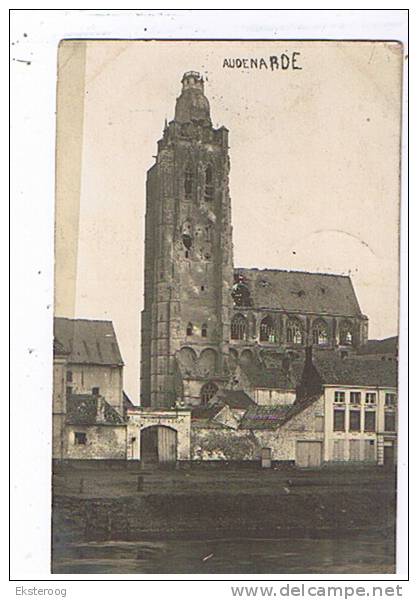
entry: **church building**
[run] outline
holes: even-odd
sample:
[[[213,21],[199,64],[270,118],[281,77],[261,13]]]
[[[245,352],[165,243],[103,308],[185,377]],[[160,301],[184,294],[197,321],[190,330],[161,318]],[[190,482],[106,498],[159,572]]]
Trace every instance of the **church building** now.
[[[209,102],[205,95],[203,76],[191,70],[183,75],[181,94],[176,101],[174,119],[165,126],[154,164],[147,173],[146,197],[144,303],[142,318],[141,365],[141,406],[159,409],[196,409],[206,405],[216,396],[225,396],[225,392],[243,390],[255,404],[290,404],[295,400],[298,375],[301,371],[305,347],[310,346],[322,356],[348,357],[368,342],[368,319],[362,313],[349,276],[256,268],[238,268],[234,266],[229,175],[228,131],[225,127],[215,128],[212,123]]]

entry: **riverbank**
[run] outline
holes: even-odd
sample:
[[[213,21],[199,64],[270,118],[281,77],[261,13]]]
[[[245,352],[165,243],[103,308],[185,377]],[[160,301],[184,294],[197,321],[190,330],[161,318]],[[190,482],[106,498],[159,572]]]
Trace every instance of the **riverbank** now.
[[[54,554],[57,564],[73,547],[86,548],[85,544],[115,543],[135,543],[146,540],[166,543],[183,541],[256,539],[283,540],[363,540],[369,538],[385,545],[385,570],[394,562],[395,508],[396,499],[394,474],[374,468],[357,471],[336,469],[306,472],[292,470],[262,471],[254,469],[203,468],[186,471],[172,471],[128,472],[121,470],[65,469],[54,476],[53,534]]]

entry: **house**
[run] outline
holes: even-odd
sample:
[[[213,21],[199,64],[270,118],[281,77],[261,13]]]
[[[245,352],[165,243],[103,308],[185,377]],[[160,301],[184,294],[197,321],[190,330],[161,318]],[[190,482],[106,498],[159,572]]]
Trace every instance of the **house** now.
[[[67,355],[66,380],[66,395],[79,394],[87,394],[100,395],[105,398],[107,402],[121,414],[123,414],[123,363],[112,322],[99,320],[75,319],[56,317],[54,321],[54,338],[63,348]]]
[[[130,403],[123,391],[123,363],[113,326],[110,321],[104,321],[81,319],[54,318],[53,420],[53,460],[80,459],[126,459],[126,426],[125,413]]]
[[[384,362],[373,359],[366,360],[329,358],[323,359],[313,356],[308,350],[306,363],[299,392],[303,396],[321,393],[323,398],[325,419],[324,426],[324,461],[337,463],[352,462],[373,463],[389,465],[396,463],[397,411],[397,362]]]
[[[243,414],[233,420],[228,406],[215,402],[203,407],[197,407],[192,410],[191,432],[191,460],[205,461],[252,462],[260,462],[263,457],[277,464],[296,464],[303,467],[319,467],[323,461],[324,415],[323,397],[317,396],[292,404],[283,404],[274,406],[250,404]]]

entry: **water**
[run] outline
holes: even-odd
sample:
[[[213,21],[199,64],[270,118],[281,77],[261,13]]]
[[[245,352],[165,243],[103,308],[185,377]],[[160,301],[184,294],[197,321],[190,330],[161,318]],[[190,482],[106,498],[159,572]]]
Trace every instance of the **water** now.
[[[394,547],[392,541],[364,536],[360,538],[316,539],[264,539],[242,538],[237,539],[141,541],[128,542],[120,541],[88,542],[68,545],[55,551],[53,573],[94,574],[229,574],[289,574],[294,573],[333,574],[339,573],[356,574],[394,573]]]

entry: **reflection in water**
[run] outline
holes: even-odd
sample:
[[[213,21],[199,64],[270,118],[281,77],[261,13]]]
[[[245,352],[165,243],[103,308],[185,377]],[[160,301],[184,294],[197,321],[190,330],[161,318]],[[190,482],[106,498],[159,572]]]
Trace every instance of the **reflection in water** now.
[[[265,539],[181,540],[125,542],[121,541],[93,542],[69,545],[55,550],[54,573],[79,573],[161,574],[208,573],[218,574],[233,573],[285,574],[292,573],[316,573],[321,574],[344,573],[394,573],[394,546],[392,541],[363,536],[360,538],[316,539]]]

